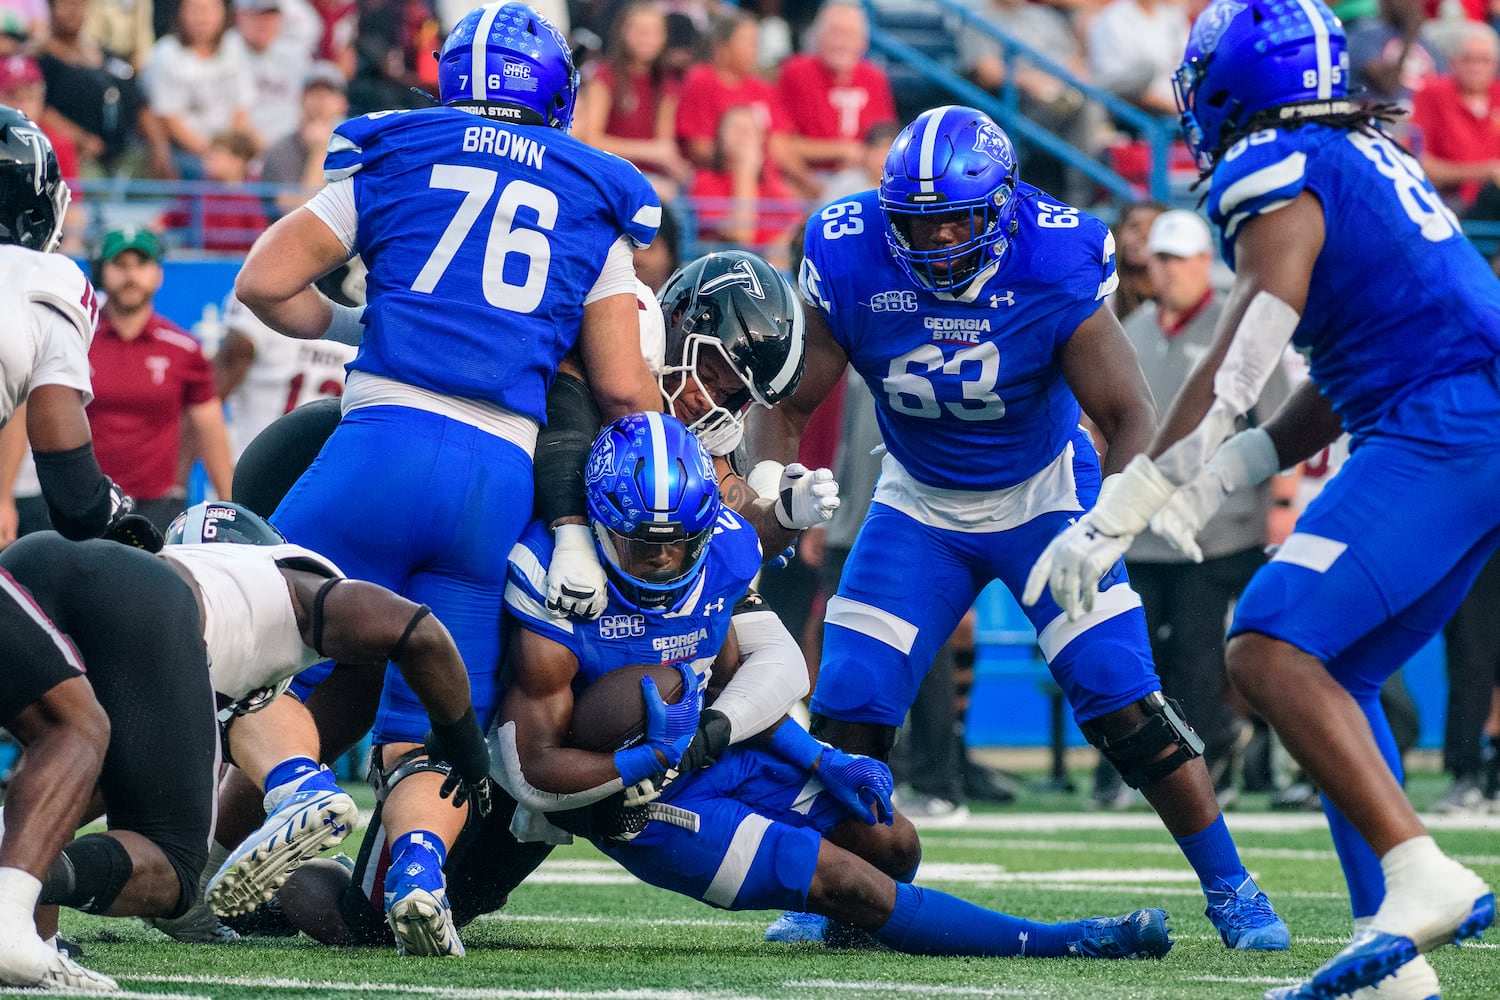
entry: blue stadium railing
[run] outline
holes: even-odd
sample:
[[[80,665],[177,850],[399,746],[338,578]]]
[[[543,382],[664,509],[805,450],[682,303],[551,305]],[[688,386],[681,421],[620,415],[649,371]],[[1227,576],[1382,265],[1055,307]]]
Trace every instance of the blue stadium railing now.
[[[879,26],[882,4],[864,0],[871,22],[871,49],[886,59],[897,61],[920,71],[959,101],[985,111],[1015,137],[1041,149],[1089,177],[1123,200],[1134,200],[1140,194],[1130,181],[1086,152],[1061,139],[1020,112],[1015,66],[1018,60],[1029,62],[1102,106],[1118,122],[1139,134],[1151,147],[1147,187],[1152,197],[1168,202],[1172,195],[1168,172],[1171,147],[1177,136],[1176,123],[1147,113],[1099,87],[1079,79],[1071,71],[1048,56],[1004,32],[981,15],[954,0],[929,0],[949,19],[955,31],[976,32],[997,41],[1002,49],[1007,78],[998,94],[988,92]]]

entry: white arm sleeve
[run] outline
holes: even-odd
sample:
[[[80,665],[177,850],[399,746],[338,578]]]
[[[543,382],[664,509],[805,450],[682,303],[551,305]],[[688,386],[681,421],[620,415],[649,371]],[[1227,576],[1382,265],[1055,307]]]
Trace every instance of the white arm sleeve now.
[[[515,722],[506,723],[488,736],[491,777],[521,805],[536,812],[548,812],[571,809],[593,804],[624,788],[623,780],[619,777],[591,789],[572,793],[559,793],[547,792],[530,785],[522,772],[516,743]]]
[[[351,257],[357,252],[357,237],[358,215],[352,178],[347,177],[328,184],[306,203],[305,207],[321,220],[339,239]]]
[[[1250,411],[1277,367],[1300,319],[1295,309],[1272,294],[1263,291],[1256,294],[1242,316],[1230,346],[1214,378],[1214,400],[1208,412],[1192,432],[1169,447],[1156,461],[1156,465],[1170,481],[1180,486],[1191,482],[1203,468],[1220,444],[1234,434],[1237,419]]]
[[[805,661],[798,644],[776,614],[769,611],[753,611],[735,615],[732,624],[742,655],[740,665],[723,690],[709,707],[723,714],[730,723],[731,743],[736,743],[762,732],[784,716],[809,690],[809,679]]]
[[[585,298],[584,305],[609,296],[619,294],[633,294],[636,290],[636,277],[633,264],[633,259],[628,238],[622,235],[610,248],[606,261],[596,282]]]

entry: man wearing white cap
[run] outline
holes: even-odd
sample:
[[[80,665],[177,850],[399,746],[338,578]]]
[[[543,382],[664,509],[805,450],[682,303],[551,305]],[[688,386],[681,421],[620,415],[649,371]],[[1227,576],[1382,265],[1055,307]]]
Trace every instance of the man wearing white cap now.
[[[1151,531],[1138,537],[1126,560],[1132,582],[1142,598],[1157,671],[1168,696],[1178,699],[1205,743],[1204,755],[1222,805],[1231,799],[1236,739],[1242,727],[1225,698],[1224,636],[1228,609],[1262,561],[1271,496],[1270,482],[1232,494],[1197,537],[1204,557],[1198,564]],[[1214,253],[1209,225],[1199,214],[1175,209],[1157,216],[1147,239],[1148,270],[1157,295],[1125,320],[1123,326],[1136,350],[1150,389],[1160,406],[1175,398],[1192,368],[1207,353],[1224,301],[1213,284]],[[1284,374],[1278,371],[1244,424],[1263,422],[1289,393]]]

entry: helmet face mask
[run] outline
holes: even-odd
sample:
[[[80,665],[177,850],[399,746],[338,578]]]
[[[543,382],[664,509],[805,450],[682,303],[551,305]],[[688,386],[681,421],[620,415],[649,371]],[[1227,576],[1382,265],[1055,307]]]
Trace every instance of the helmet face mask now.
[[[165,544],[197,544],[220,543],[260,545],[278,545],[287,543],[285,537],[268,521],[241,504],[228,501],[209,501],[194,505],[173,519],[164,536]]]
[[[495,2],[471,11],[453,28],[438,54],[438,79],[441,104],[469,108],[488,117],[525,124],[542,124],[567,132],[571,127],[578,84],[569,46],[557,28],[522,2]]]
[[[605,427],[592,446],[585,472],[585,501],[601,560],[615,590],[631,605],[655,611],[674,607],[700,579],[720,507],[714,464],[702,445],[681,422],[666,414],[640,413],[620,418]]]
[[[1227,141],[1246,132],[1252,115],[1280,107],[1288,121],[1314,114],[1352,111],[1355,107],[1347,101],[1349,73],[1347,43],[1342,24],[1322,0],[1301,0],[1297,3],[1272,5],[1263,0],[1213,0],[1194,22],[1183,62],[1174,75],[1174,87],[1183,136],[1203,169],[1209,169]]]
[[[698,258],[671,275],[659,295],[667,331],[664,363],[656,377],[672,413],[689,424],[713,455],[727,454],[737,446],[743,431],[743,416],[753,402],[769,407],[793,394],[800,381],[805,360],[805,319],[800,298],[784,276],[756,254],[734,249]]]
[[[63,182],[53,147],[39,127],[20,111],[0,105],[0,244],[18,245],[43,252],[52,252],[61,241],[63,223],[71,198],[69,187]]]
[[[987,116],[971,107],[945,106],[922,113],[897,136],[887,157],[879,190],[879,203],[886,222],[886,243],[896,261],[914,281],[928,290],[958,293],[1005,256],[1016,227],[1018,205],[1015,193],[1017,181],[1016,153],[1007,135]],[[968,235],[943,246],[932,239],[937,230],[955,224]],[[963,226],[963,213],[968,213],[968,226]]]

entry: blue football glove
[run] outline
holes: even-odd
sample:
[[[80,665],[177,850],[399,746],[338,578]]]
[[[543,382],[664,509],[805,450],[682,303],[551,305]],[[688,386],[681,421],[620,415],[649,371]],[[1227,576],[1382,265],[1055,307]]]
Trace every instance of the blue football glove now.
[[[892,804],[893,780],[888,766],[879,760],[861,755],[851,755],[830,746],[821,756],[815,772],[828,792],[834,796],[850,813],[873,825],[878,822],[888,825],[893,824],[893,808]]]
[[[697,677],[690,667],[678,665],[684,681],[683,694],[677,703],[668,705],[661,697],[651,676],[642,677],[641,685],[646,707],[646,743],[617,752],[614,756],[616,767],[627,787],[676,767],[697,733],[701,704]]]

